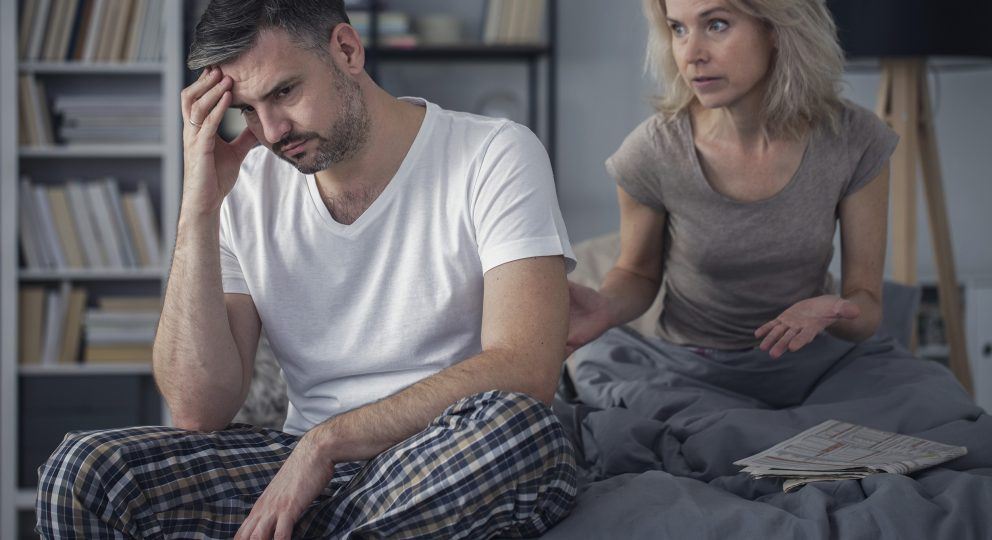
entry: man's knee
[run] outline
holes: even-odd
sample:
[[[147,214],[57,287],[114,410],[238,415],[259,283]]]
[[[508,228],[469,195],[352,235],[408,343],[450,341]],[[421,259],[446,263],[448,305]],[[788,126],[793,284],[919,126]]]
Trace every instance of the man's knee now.
[[[529,461],[553,474],[572,474],[575,466],[573,449],[564,429],[550,407],[541,401],[523,393],[493,390],[464,398],[450,408],[448,414],[469,416],[477,427],[484,427],[479,434],[489,440],[494,451],[505,452],[519,459]]]

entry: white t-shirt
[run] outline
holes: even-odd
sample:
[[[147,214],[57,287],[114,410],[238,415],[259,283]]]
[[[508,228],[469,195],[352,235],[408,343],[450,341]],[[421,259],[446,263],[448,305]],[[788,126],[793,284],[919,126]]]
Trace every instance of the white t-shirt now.
[[[395,176],[371,206],[351,225],[336,223],[321,200],[313,175],[305,175],[263,147],[252,150],[244,161],[236,184],[221,208],[220,244],[223,291],[250,294],[287,382],[290,404],[284,430],[298,435],[328,418],[388,396],[424,378],[481,352],[481,328],[484,272],[503,263],[527,257],[565,255],[569,272],[575,263],[557,202],[549,159],[539,140],[526,128],[513,122],[448,111],[421,99],[406,99],[428,109],[420,130]]]

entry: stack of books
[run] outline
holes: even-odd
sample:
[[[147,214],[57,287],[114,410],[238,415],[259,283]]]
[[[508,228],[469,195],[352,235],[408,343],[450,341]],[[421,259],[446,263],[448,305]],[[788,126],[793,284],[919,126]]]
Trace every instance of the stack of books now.
[[[378,44],[387,47],[414,47],[418,45],[419,39],[411,30],[411,22],[408,14],[397,11],[383,11],[378,13]],[[364,45],[368,45],[371,33],[371,19],[370,12],[365,10],[348,11],[351,24],[361,36]]]
[[[482,43],[493,45],[510,45],[537,44],[542,42],[542,31],[546,14],[546,0],[488,0],[483,27]]]
[[[19,58],[24,61],[145,62],[160,61],[164,35],[162,20],[162,8],[164,0],[23,0],[20,13],[18,44]]]
[[[60,120],[57,133],[59,140],[68,144],[103,144],[152,143],[161,141],[161,100],[155,95],[135,95],[129,96],[100,94],[94,95],[56,96],[52,109]]]
[[[151,362],[154,337],[160,314],[160,299],[156,297],[106,297],[100,299],[99,308],[86,310],[84,325],[85,348],[83,357],[85,363],[125,362],[132,363]]]
[[[19,234],[24,263],[27,269],[97,269],[158,268],[162,263],[161,244],[148,187],[143,183],[138,183],[136,191],[122,194],[115,178],[108,178],[90,181],[70,180],[60,185],[45,185],[34,183],[25,177],[21,180],[19,196]]]

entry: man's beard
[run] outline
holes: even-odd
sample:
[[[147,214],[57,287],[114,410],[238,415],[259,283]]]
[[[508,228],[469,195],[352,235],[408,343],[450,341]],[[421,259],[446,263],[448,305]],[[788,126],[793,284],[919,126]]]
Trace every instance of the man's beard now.
[[[358,83],[345,75],[335,65],[331,64],[334,74],[334,88],[341,100],[337,118],[326,134],[315,132],[293,132],[274,145],[273,149],[277,156],[293,165],[303,174],[313,174],[355,156],[368,141],[371,128],[371,118]],[[283,149],[311,139],[316,141],[316,148],[305,151],[294,159],[285,155]]]

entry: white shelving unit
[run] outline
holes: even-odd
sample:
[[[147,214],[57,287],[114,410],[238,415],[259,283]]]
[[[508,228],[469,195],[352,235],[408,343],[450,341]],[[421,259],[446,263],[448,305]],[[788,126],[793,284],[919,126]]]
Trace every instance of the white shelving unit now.
[[[19,62],[17,58],[18,0],[0,0],[0,246],[0,434],[0,539],[16,539],[26,531],[18,531],[18,511],[34,509],[35,490],[22,488],[18,485],[20,404],[19,387],[23,378],[56,377],[82,377],[81,381],[93,376],[116,375],[149,376],[152,370],[148,364],[60,365],[56,366],[18,365],[18,289],[25,283],[55,286],[65,282],[112,292],[117,288],[163,289],[174,243],[181,190],[181,113],[179,107],[179,94],[182,88],[184,56],[182,33],[184,2],[163,2],[164,43],[162,61],[136,64]],[[18,180],[22,171],[41,172],[55,182],[68,171],[87,178],[87,171],[113,172],[119,166],[123,177],[146,172],[154,188],[165,263],[161,268],[110,270],[79,269],[51,271],[25,270],[19,268],[18,219]],[[19,147],[17,139],[18,103],[17,76],[24,74],[58,79],[62,88],[95,83],[112,84],[116,82],[139,83],[158,92],[162,99],[162,144]],[[163,405],[163,423],[169,422]]]

